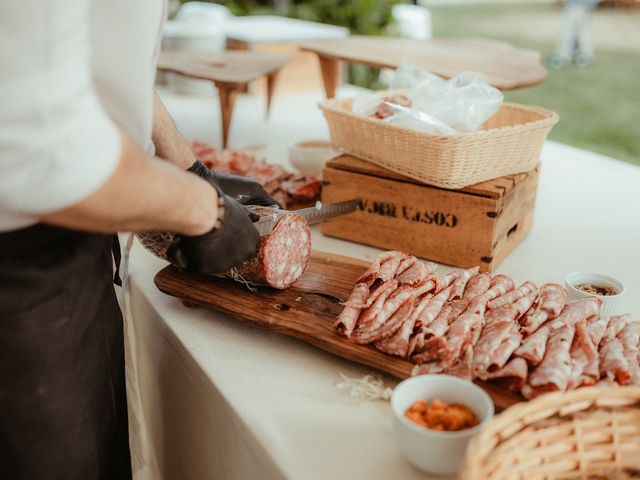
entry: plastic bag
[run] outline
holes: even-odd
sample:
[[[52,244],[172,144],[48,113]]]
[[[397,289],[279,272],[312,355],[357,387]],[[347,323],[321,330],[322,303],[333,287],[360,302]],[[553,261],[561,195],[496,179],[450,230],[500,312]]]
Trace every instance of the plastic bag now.
[[[498,111],[503,100],[503,94],[495,88],[490,86],[482,74],[473,72],[463,72],[448,80],[442,78],[416,66],[405,59],[398,68],[390,86],[391,90],[403,90],[411,103],[410,108],[399,105],[380,94],[360,95],[354,99],[352,110],[356,113],[368,116],[376,116],[380,118],[380,104],[391,107],[393,114],[383,116],[383,121],[403,125],[423,131],[453,135],[459,133],[476,131],[487,120]]]

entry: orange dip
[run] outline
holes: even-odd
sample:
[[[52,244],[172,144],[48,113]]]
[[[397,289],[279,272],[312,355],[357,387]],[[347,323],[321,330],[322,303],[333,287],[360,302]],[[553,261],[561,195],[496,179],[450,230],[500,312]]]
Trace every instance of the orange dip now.
[[[474,412],[466,406],[461,404],[455,403],[448,404],[436,399],[428,404],[423,400],[417,401],[410,406],[405,413],[406,417],[417,424],[426,428],[442,431],[457,431],[467,429],[476,426],[479,422]]]

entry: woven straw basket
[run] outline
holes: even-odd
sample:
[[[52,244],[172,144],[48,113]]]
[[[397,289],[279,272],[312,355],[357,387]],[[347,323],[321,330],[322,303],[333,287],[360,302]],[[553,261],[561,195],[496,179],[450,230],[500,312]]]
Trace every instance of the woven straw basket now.
[[[544,395],[536,399],[513,406],[494,418],[482,432],[472,440],[469,446],[462,478],[466,480],[538,479],[637,478],[628,470],[640,469],[640,387],[599,388],[593,387],[578,389],[568,393],[557,393]]]
[[[352,99],[337,99],[319,104],[328,122],[333,145],[352,155],[372,162],[390,170],[425,183],[445,188],[456,189],[498,177],[531,171],[537,165],[543,143],[552,127],[559,120],[556,113],[542,108],[504,103],[496,114],[486,122],[481,130],[452,136],[422,132],[404,126],[392,124],[355,114],[351,111]]]

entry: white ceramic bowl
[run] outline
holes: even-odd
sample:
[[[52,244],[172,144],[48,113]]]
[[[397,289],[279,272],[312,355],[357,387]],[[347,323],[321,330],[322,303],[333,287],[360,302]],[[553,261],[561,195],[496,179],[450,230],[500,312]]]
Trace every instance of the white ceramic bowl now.
[[[565,282],[569,295],[569,300],[575,300],[588,297],[595,297],[603,301],[599,313],[604,316],[610,316],[616,313],[621,299],[625,292],[624,284],[609,276],[596,273],[582,271],[584,272],[575,272],[568,275]],[[575,287],[587,283],[598,286],[605,285],[612,287],[618,292],[616,295],[599,295],[586,292]]]
[[[452,474],[462,469],[469,440],[483,428],[493,418],[494,408],[491,398],[485,391],[470,382],[450,375],[423,375],[404,380],[394,389],[391,400],[394,420],[394,429],[402,454],[419,469],[436,474]],[[449,403],[461,403],[472,409],[480,421],[476,427],[454,432],[446,432],[428,429],[418,425],[405,417],[406,410],[415,402],[419,400],[431,401],[437,399]]]
[[[324,141],[305,141],[289,145],[289,160],[293,166],[303,173],[313,175],[321,176],[323,170],[327,162],[341,153],[332,147],[331,143]]]

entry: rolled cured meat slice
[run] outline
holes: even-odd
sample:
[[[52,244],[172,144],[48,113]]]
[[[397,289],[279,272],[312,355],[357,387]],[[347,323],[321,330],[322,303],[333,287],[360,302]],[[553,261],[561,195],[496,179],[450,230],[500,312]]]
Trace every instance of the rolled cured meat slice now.
[[[484,315],[486,304],[486,299],[480,296],[471,301],[466,310],[457,318],[453,321],[448,330],[446,337],[450,358],[458,358],[465,348],[472,343],[472,339],[476,338],[476,332],[482,328]]]
[[[530,334],[537,330],[545,321],[552,319],[558,316],[566,304],[568,296],[567,290],[562,286],[557,284],[547,283],[542,286],[535,304],[530,312],[522,319],[521,324],[523,333]]]
[[[570,351],[572,363],[572,378],[570,382],[570,388],[576,388],[581,386],[594,385],[599,379],[599,356],[597,348],[588,332],[586,321],[582,321],[577,324],[572,346]]]
[[[434,273],[438,265],[431,263],[425,263],[418,260],[413,257],[415,261],[410,267],[400,273],[398,277],[398,280],[401,285],[406,284],[414,286],[421,284],[426,277]]]
[[[346,303],[335,324],[337,331],[347,337],[350,337],[356,325],[363,307],[357,306],[365,304],[369,295],[369,287],[364,283],[358,283],[355,287]]]
[[[601,341],[605,334],[609,321],[610,317],[604,317],[599,315],[595,315],[587,319],[587,331],[589,335],[594,346],[598,347]]]
[[[511,360],[501,368],[488,374],[487,379],[494,381],[503,387],[511,391],[516,392],[521,390],[525,386],[528,374],[528,369],[527,362],[522,358],[516,357]]]
[[[627,314],[610,317],[609,322],[602,341],[617,337],[616,336],[623,330],[626,325],[632,321],[632,317],[628,314]]]
[[[628,383],[631,377],[630,367],[624,354],[624,349],[621,341],[617,338],[606,339],[604,344],[600,349],[600,375],[614,380],[620,384],[624,385]]]
[[[537,291],[538,289],[535,283],[527,281],[515,290],[513,290],[490,301],[487,306],[488,309],[494,309],[506,304],[513,303],[519,299]]]
[[[454,287],[452,295],[451,300],[458,298],[462,298],[465,288],[468,282],[472,277],[478,273],[479,268],[478,266],[465,270],[459,273],[458,278],[454,281],[453,285]]]
[[[420,350],[424,345],[425,335],[432,330],[429,329],[431,325],[438,316],[444,305],[451,294],[450,287],[446,288],[426,302],[420,310],[416,319],[420,324],[420,328],[416,334],[410,339],[408,354],[409,355],[413,354],[416,350]]]
[[[512,279],[504,275],[499,274],[494,276],[491,280],[490,287],[487,293],[488,302],[511,291],[515,289],[515,285]]]
[[[633,321],[628,323],[618,335],[618,336],[623,348],[623,353],[629,367],[630,378],[626,384],[635,385],[640,385],[640,367],[638,358],[640,351],[640,322],[636,321]]]
[[[490,311],[486,314],[485,323],[480,336],[474,347],[474,371],[476,376],[484,375],[488,372],[492,357],[494,353],[502,343],[512,332],[515,325],[515,319],[519,312],[518,307],[514,304],[509,304]]]
[[[275,225],[270,233],[261,237],[259,242],[257,255],[241,265],[233,269],[225,275],[242,282],[269,286],[276,289],[286,289],[298,280],[306,268],[311,254],[311,236],[307,222],[303,217],[293,214],[285,214]],[[262,209],[256,212],[262,214]]]
[[[516,324],[514,324],[509,334],[492,354],[487,372],[493,372],[503,367],[521,343],[522,336],[521,335]]]
[[[387,300],[397,289],[398,284],[396,279],[386,282],[379,287],[380,289],[384,285],[384,290],[378,293],[375,300],[372,304],[364,309],[361,313],[357,326],[360,329],[368,329],[376,327],[374,323],[382,311],[384,305]]]
[[[491,281],[491,277],[489,273],[478,273],[469,280],[465,288],[462,298],[471,300],[472,299],[487,292],[490,286]]]
[[[444,373],[466,379],[470,381],[473,380],[473,347],[469,344],[460,357],[455,360],[452,365],[445,368]]]
[[[407,255],[398,251],[387,251],[389,252],[384,252],[377,256],[366,272],[355,282],[358,283],[365,283],[370,287],[377,281],[384,282],[393,279],[402,260],[406,259]],[[383,272],[383,265],[386,265]]]
[[[423,337],[421,345],[417,344],[410,359],[416,363],[423,363],[432,360],[440,360],[445,358],[449,351],[447,347],[447,341],[444,336],[448,329],[450,324],[468,307],[469,302],[465,300],[457,300],[445,304],[436,318],[428,327],[423,326],[420,333]]]
[[[415,333],[416,327],[415,328],[416,322],[412,315],[409,318],[405,319],[398,331],[394,335],[382,340],[376,342],[375,347],[379,350],[388,354],[401,357],[407,357],[409,346],[409,342],[411,335]]]
[[[546,348],[550,333],[550,329],[548,324],[546,324],[541,327],[533,334],[526,338],[522,344],[514,353],[515,355],[523,358],[528,361],[531,365],[538,365],[542,360],[545,354]]]
[[[566,391],[572,378],[572,366],[570,350],[575,332],[575,325],[598,313],[600,302],[591,297],[567,304],[558,318],[549,323],[550,334],[544,357],[542,361],[529,377],[529,384],[532,389],[532,394],[536,395],[551,391]]]
[[[391,335],[401,326],[402,321],[409,315],[413,305],[413,301],[414,297],[410,287],[406,286],[402,286],[385,298],[385,294],[381,295],[375,303],[365,312],[364,316],[358,324],[351,337],[355,343],[364,344],[371,343]],[[378,308],[382,298],[383,302],[381,308]],[[373,309],[376,307],[370,315],[366,314]],[[405,305],[408,301],[412,302],[409,305]]]

